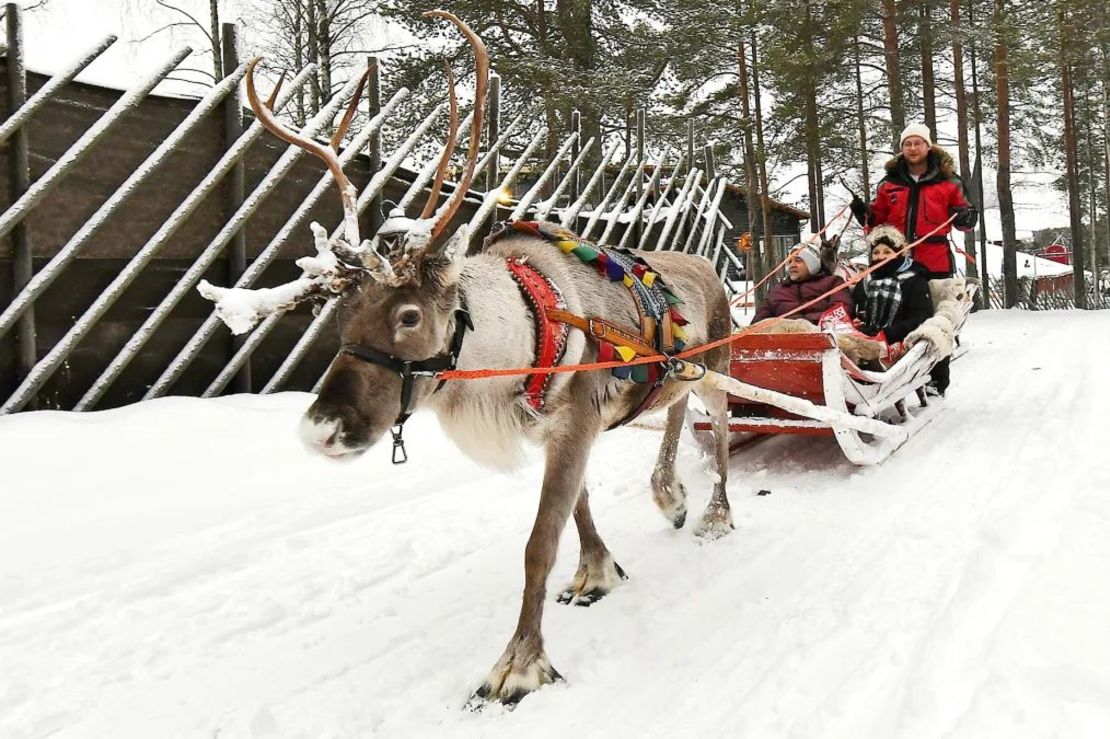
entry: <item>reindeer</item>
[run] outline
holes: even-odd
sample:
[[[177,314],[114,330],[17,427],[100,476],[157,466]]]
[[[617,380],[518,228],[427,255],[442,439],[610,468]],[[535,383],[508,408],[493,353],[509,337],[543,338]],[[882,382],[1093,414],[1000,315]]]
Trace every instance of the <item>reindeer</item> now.
[[[375,240],[359,243],[354,191],[341,171],[335,150],[289,132],[257,98],[252,65],[246,79],[248,98],[256,115],[272,133],[323,158],[337,182],[344,207],[343,235],[333,241],[314,223],[318,256],[298,260],[306,274],[301,280],[270,290],[226,290],[203,283],[200,288],[232,328],[241,332],[264,315],[316,296],[338,296],[342,347],[334,358],[316,399],[301,418],[299,433],[309,450],[335,458],[359,455],[392,430],[396,454],[403,423],[416,408],[430,408],[459,449],[486,466],[509,470],[521,461],[522,439],[545,448],[545,470],[535,522],[524,553],[525,584],[518,624],[505,650],[471,700],[472,707],[492,700],[512,705],[532,691],[561,678],[545,652],[541,629],[547,578],[554,563],[558,540],[572,511],[581,544],[579,565],[572,582],[557,595],[559,603],[589,606],[627,579],[595,528],[583,474],[597,435],[628,416],[649,393],[647,386],[614,378],[607,372],[579,371],[550,375],[541,411],[526,404],[520,376],[441,382],[433,374],[441,369],[526,368],[536,360],[538,319],[506,265],[525,262],[558,288],[569,312],[633,324],[640,318],[626,289],[539,237],[520,232],[503,236],[477,255],[466,256],[469,235],[465,226],[448,234],[448,227],[472,181],[481,134],[489,61],[483,41],[459,19],[443,10],[425,14],[452,22],[471,44],[476,60],[476,99],[464,172],[450,197],[436,210],[458,126],[454,88],[450,75],[451,130],[422,218],[409,220],[393,213]],[[696,392],[710,412],[716,437],[715,458],[717,476],[712,495],[695,533],[706,540],[723,536],[733,528],[727,495],[726,396],[702,382],[671,378],[664,381],[648,410],[667,409],[665,433],[650,480],[654,501],[670,524],[681,529],[687,516],[686,491],[673,468],[689,391]],[[672,252],[648,252],[650,263],[682,299],[690,347],[727,336],[731,326],[726,296],[710,264],[700,257]],[[570,329],[560,365],[595,362],[600,346],[578,330]],[[728,345],[704,353],[702,361],[708,369],[727,372]]]

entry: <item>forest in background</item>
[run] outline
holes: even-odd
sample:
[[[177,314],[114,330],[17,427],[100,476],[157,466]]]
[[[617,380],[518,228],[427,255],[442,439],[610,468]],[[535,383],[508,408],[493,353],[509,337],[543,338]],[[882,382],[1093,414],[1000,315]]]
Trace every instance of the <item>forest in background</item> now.
[[[443,55],[450,59],[465,88],[470,54],[455,37],[420,16],[426,10],[442,6],[466,20],[485,40],[503,84],[502,115],[538,111],[549,129],[548,154],[553,154],[574,110],[581,113],[583,135],[631,146],[636,109],[646,109],[650,141],[682,147],[691,117],[700,139],[713,141],[717,167],[747,189],[755,238],[763,237],[760,203],[804,178],[811,223],[821,225],[838,210],[828,191],[871,194],[906,122],[925,122],[956,160],[975,201],[994,191],[1001,216],[1007,293],[1016,296],[1016,233],[1012,183],[1016,172],[1053,172],[1055,187],[1067,197],[1079,298],[1087,271],[1096,275],[1110,263],[1110,11],[1102,0],[779,0],[706,4],[658,0],[122,0],[137,7],[155,5],[171,19],[158,30],[196,33],[205,37],[210,66],[196,69],[196,82],[209,85],[221,75],[221,22],[238,21],[242,46],[266,55],[273,76],[315,61],[318,70],[293,107],[294,119],[309,117],[373,53],[382,59],[384,95],[403,85],[414,93],[403,115],[416,119],[444,97]],[[366,27],[385,21],[391,30],[391,41],[368,49]],[[767,234],[763,268],[778,257]]]

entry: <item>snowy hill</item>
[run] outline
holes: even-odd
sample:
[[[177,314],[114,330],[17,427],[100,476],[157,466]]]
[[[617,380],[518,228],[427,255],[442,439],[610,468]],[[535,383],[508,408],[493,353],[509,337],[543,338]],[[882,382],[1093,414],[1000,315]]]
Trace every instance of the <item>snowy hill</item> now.
[[[730,484],[737,530],[722,541],[699,546],[688,530],[672,531],[651,502],[647,476],[660,433],[632,427],[602,437],[589,476],[597,525],[631,580],[589,609],[547,604],[547,653],[567,681],[526,698],[515,711],[464,712],[460,707],[499,655],[515,624],[522,581],[522,551],[534,516],[541,465],[535,462],[515,476],[495,476],[463,459],[442,437],[430,416],[417,416],[408,434],[411,463],[392,468],[384,445],[346,465],[311,457],[299,447],[293,427],[309,395],[160,400],[98,414],[32,413],[0,418],[4,481],[0,502],[0,737],[473,737],[477,736],[718,737],[1110,737],[1110,460],[1103,431],[1109,409],[1110,313],[990,313],[971,316],[944,413],[882,466],[864,469],[848,465],[830,439],[778,438],[733,459]],[[709,494],[708,472],[695,444],[685,444],[678,459],[697,511]],[[549,593],[570,579],[578,559],[573,525],[562,543]]]

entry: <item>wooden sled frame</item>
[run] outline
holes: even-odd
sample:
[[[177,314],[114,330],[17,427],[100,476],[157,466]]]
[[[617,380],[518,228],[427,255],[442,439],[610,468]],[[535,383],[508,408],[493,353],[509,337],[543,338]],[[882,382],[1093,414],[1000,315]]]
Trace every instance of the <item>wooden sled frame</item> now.
[[[748,334],[733,342],[729,376],[712,373],[709,381],[729,393],[730,419],[730,450],[735,451],[759,439],[779,434],[798,434],[834,437],[848,460],[859,465],[879,464],[936,416],[941,404],[928,402],[923,388],[940,357],[932,343],[923,340],[912,347],[892,368],[882,372],[863,370],[841,353],[832,334],[818,333],[797,334]],[[694,415],[692,426],[699,436],[711,429],[707,417]],[[969,293],[956,335],[972,309],[974,286],[969,286]],[[916,395],[917,405],[906,403]]]

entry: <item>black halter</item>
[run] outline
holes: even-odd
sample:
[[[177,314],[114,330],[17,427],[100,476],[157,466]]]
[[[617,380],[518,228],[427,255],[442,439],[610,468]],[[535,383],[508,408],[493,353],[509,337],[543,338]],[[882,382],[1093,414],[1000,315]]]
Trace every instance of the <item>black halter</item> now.
[[[401,400],[401,410],[391,429],[393,440],[392,462],[399,465],[408,461],[403,438],[403,426],[412,414],[410,406],[415,377],[433,377],[441,372],[455,369],[467,329],[473,330],[473,324],[464,301],[455,312],[455,328],[446,353],[442,353],[423,360],[406,360],[357,344],[345,344],[340,347],[340,353],[346,353],[373,364],[384,367],[398,374],[402,379]],[[447,381],[441,379],[432,393],[438,392]]]

